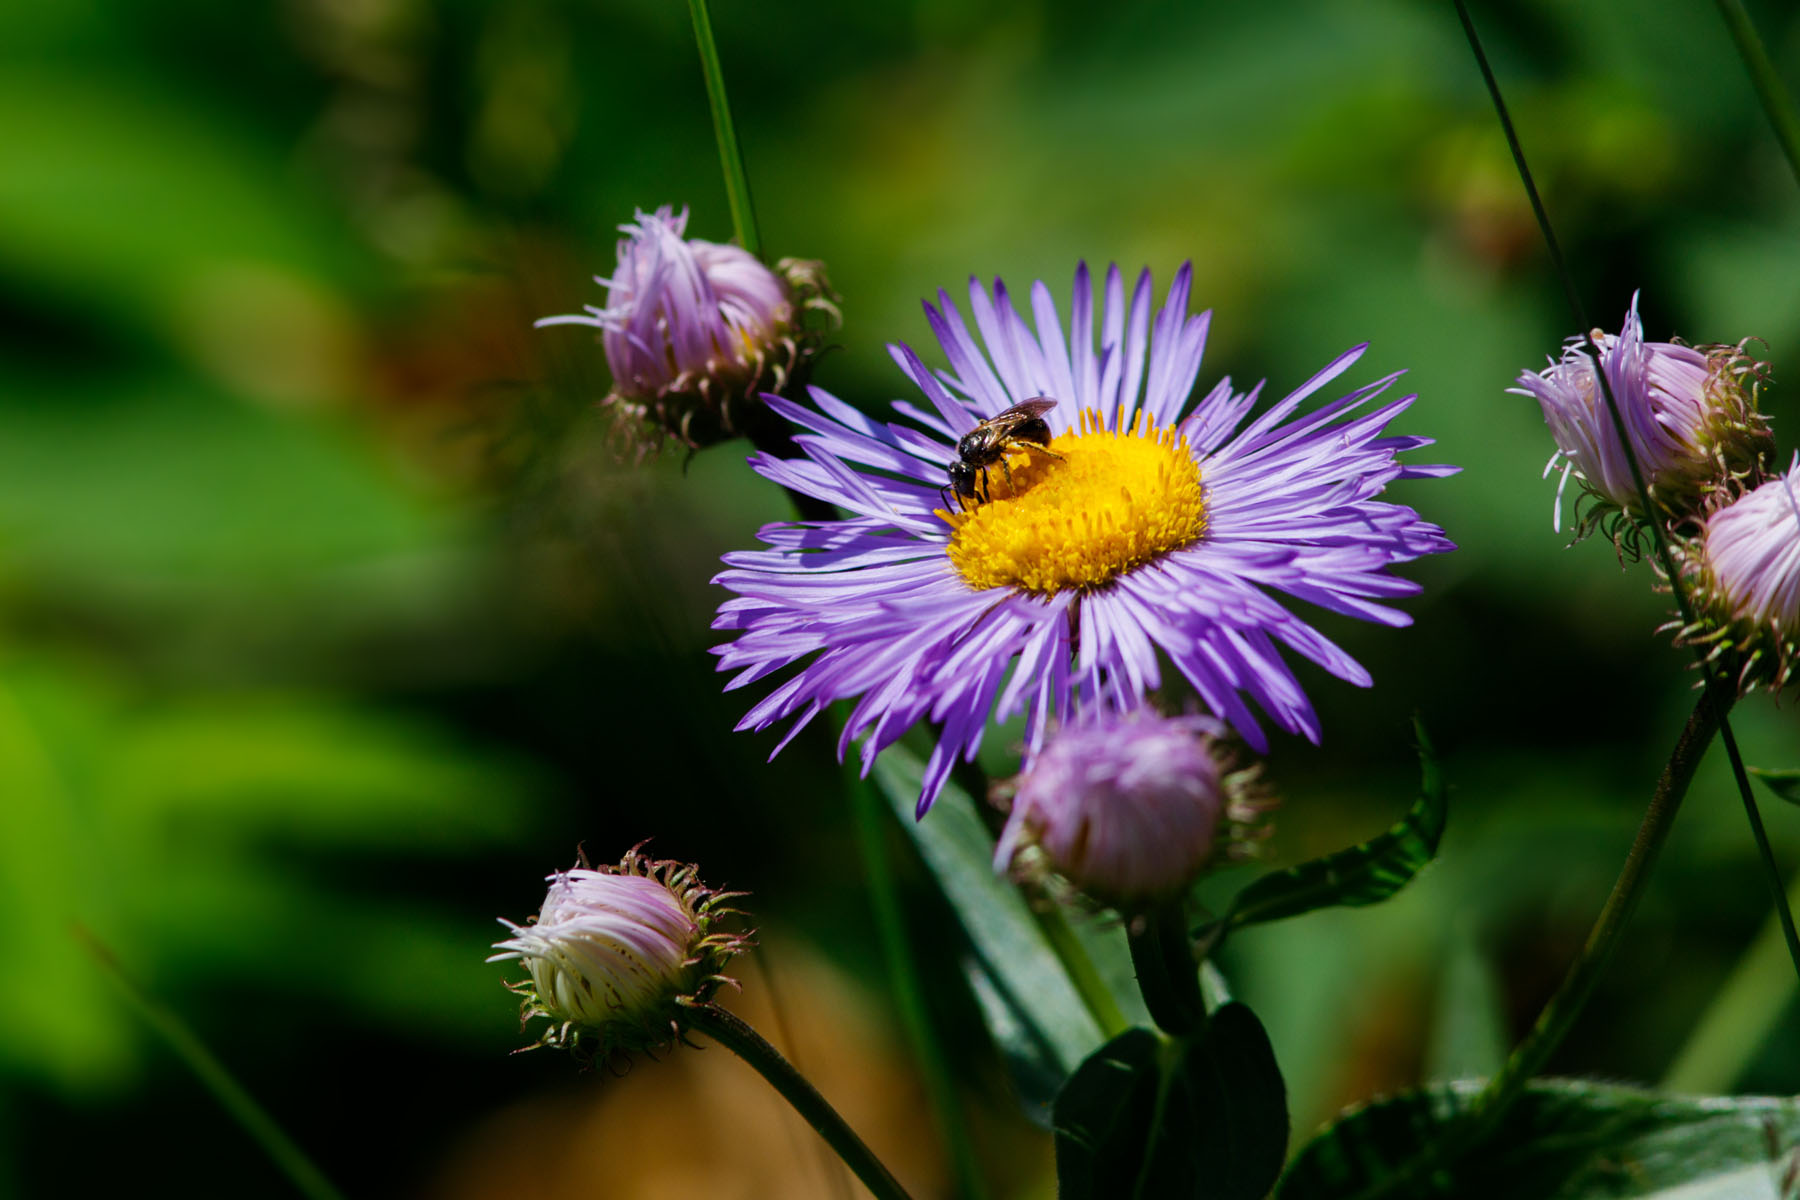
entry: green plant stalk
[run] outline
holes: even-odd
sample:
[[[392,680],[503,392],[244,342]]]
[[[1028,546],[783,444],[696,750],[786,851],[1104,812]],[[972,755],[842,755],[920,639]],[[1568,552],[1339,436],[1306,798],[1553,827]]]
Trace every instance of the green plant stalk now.
[[[312,1200],[344,1200],[342,1195],[323,1173],[245,1089],[175,1012],[148,995],[125,971],[111,951],[82,926],[74,927],[74,936],[115,983],[137,1011],[252,1140],[256,1142],[300,1194]]]
[[[1633,480],[1644,518],[1643,524],[1649,527],[1659,563],[1673,595],[1684,627],[1694,625],[1693,611],[1661,522],[1657,519],[1642,471],[1602,362],[1601,353],[1531,173],[1520,142],[1464,0],[1453,0],[1469,43],[1477,61],[1554,266],[1576,321],[1586,331],[1584,344]],[[1780,923],[1796,977],[1800,979],[1800,937],[1787,897],[1783,875],[1775,861],[1727,714],[1731,705],[1728,687],[1719,680],[1704,650],[1696,646],[1695,657],[1706,695],[1717,697],[1720,733]]]
[[[1128,926],[1128,943],[1145,1005],[1159,1028],[1170,1035],[1185,1036],[1198,1028],[1206,1014],[1199,983],[1198,964],[1193,954],[1182,903],[1175,901],[1157,907],[1133,919]]]
[[[902,1023],[919,1065],[942,1137],[949,1151],[959,1193],[968,1200],[978,1200],[986,1194],[979,1163],[971,1143],[950,1069],[931,1025],[915,961],[907,938],[897,884],[888,859],[882,805],[866,781],[854,779],[849,788],[858,843],[865,869],[882,952]]]
[[[1580,953],[1530,1031],[1474,1101],[1466,1118],[1437,1142],[1382,1181],[1355,1194],[1350,1200],[1370,1200],[1400,1193],[1427,1178],[1491,1134],[1529,1080],[1545,1065],[1576,1021],[1606,969],[1641,896],[1656,859],[1669,834],[1686,792],[1725,711],[1704,694],[1693,709],[1663,770],[1622,869]]]
[[[1032,911],[1037,923],[1077,994],[1107,1041],[1130,1028],[1130,1024],[1063,912],[1059,907],[1034,907]]]
[[[908,1193],[816,1088],[746,1022],[716,1005],[703,1004],[690,1007],[687,1029],[707,1034],[737,1055],[766,1079],[800,1116],[817,1131],[874,1196],[882,1200],[910,1200]]]
[[[737,240],[744,249],[761,257],[760,239],[745,166],[732,119],[721,65],[705,0],[688,0],[709,100],[728,200]]]
[[[1795,984],[1787,966],[1782,933],[1776,918],[1770,917],[1722,985],[1660,1084],[1670,1092],[1705,1095],[1731,1092],[1768,1036],[1777,1028],[1796,995]],[[1789,887],[1790,903],[1800,903],[1800,875]]]
[[[1715,694],[1702,696],[1691,713],[1659,779],[1623,867],[1580,954],[1531,1029],[1475,1101],[1472,1119],[1477,1137],[1490,1130],[1527,1081],[1541,1069],[1574,1024],[1606,968],[1631,917],[1700,762],[1731,703],[1728,697],[1722,705]]]
[[[1716,4],[1742,60],[1777,140],[1796,178],[1800,183],[1800,121],[1791,96],[1773,65],[1751,20],[1740,0],[1716,0]]]

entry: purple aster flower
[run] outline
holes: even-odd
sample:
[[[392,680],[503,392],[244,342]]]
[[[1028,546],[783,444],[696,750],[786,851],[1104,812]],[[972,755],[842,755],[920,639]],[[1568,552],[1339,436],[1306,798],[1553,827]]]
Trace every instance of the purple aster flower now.
[[[1269,807],[1256,783],[1261,767],[1235,768],[1223,724],[1205,716],[1162,717],[1141,708],[1123,716],[1093,710],[1053,734],[1029,767],[1010,785],[1012,809],[996,848],[995,867],[1038,881],[1047,873],[1073,885],[1082,894],[1130,913],[1181,894],[1210,863],[1245,848],[1250,824]]]
[[[646,859],[634,849],[616,867],[578,868],[548,876],[550,887],[540,913],[524,926],[500,920],[513,936],[497,944],[489,961],[523,960],[529,980],[509,986],[525,997],[522,1018],[546,1017],[553,1023],[538,1044],[568,1048],[587,1061],[668,1044],[681,1034],[684,1007],[709,1000],[726,978],[720,974],[727,960],[746,946],[748,935],[717,929],[719,919],[736,914],[723,903],[735,894],[714,892],[699,883],[692,865]]]
[[[820,263],[784,258],[773,271],[740,246],[683,238],[689,213],[664,206],[619,228],[629,236],[619,242],[614,276],[595,280],[607,288],[605,307],[586,306],[583,314],[546,317],[537,326],[574,324],[598,327],[614,384],[605,401],[631,420],[645,421],[695,447],[738,435],[761,408],[756,395],[764,388],[780,391],[817,352],[819,337],[801,317],[816,310],[835,320],[836,309]]]
[[[1697,625],[1681,632],[1683,641],[1713,645],[1715,658],[1725,656],[1735,668],[1741,692],[1762,683],[1779,692],[1800,672],[1800,458],[1798,454],[1788,470],[1738,497],[1719,503],[1702,519],[1698,535],[1680,544],[1680,569],[1694,599]]]
[[[862,735],[862,770],[917,720],[939,727],[923,778],[920,813],[932,802],[957,756],[973,758],[988,721],[1025,710],[1027,753],[1035,753],[1051,725],[1090,705],[1124,712],[1161,684],[1167,663],[1253,747],[1267,745],[1252,705],[1284,729],[1318,739],[1318,718],[1283,655],[1290,650],[1357,686],[1371,683],[1360,665],[1278,599],[1281,594],[1339,613],[1398,627],[1411,619],[1385,602],[1420,590],[1388,567],[1453,547],[1438,527],[1377,495],[1394,479],[1445,475],[1455,468],[1401,464],[1396,456],[1429,440],[1382,433],[1414,396],[1367,407],[1398,375],[1356,389],[1302,416],[1297,410],[1362,356],[1356,346],[1256,418],[1249,416],[1261,389],[1236,394],[1226,379],[1191,403],[1210,314],[1187,315],[1192,268],[1183,266],[1153,321],[1150,273],[1141,274],[1129,304],[1118,268],[1109,270],[1097,312],[1086,264],[1078,268],[1067,330],[1044,283],[1030,292],[1035,329],[1015,310],[1003,285],[969,288],[979,345],[947,293],[925,311],[951,367],[935,373],[904,345],[889,350],[930,406],[895,402],[901,422],[877,421],[817,388],[810,406],[769,397],[770,406],[809,432],[796,437],[805,459],[751,458],[765,478],[847,509],[844,521],[772,524],[759,533],[768,549],[728,555],[718,582],[737,595],[721,605],[714,627],[738,635],[716,651],[734,689],[787,669],[789,675],[743,719],[740,729],[790,721],[782,746],[830,702],[855,698],[838,749]],[[959,438],[1014,405],[1047,396],[1047,447],[1021,440],[990,466],[965,512],[943,498]]]
[[[1761,365],[1740,346],[1691,346],[1644,341],[1635,294],[1619,335],[1593,331],[1608,381],[1653,502],[1669,516],[1692,516],[1712,487],[1759,471],[1773,449],[1756,404]],[[1602,521],[1643,515],[1626,456],[1582,338],[1570,338],[1560,359],[1541,373],[1523,372],[1513,393],[1537,399],[1558,448],[1545,468],[1546,476],[1561,460],[1562,472],[1553,509],[1553,527],[1560,529],[1562,495],[1572,474],[1596,506],[1576,521],[1578,541]]]

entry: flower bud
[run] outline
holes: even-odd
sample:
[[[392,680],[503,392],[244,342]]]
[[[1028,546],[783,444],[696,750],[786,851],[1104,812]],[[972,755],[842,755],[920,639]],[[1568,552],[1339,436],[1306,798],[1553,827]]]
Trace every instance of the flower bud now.
[[[1695,609],[1695,624],[1681,631],[1679,641],[1711,646],[1714,660],[1725,660],[1734,672],[1740,693],[1762,684],[1779,692],[1800,672],[1800,458],[1798,454],[1788,471],[1734,498],[1720,500],[1702,521],[1697,535],[1678,544],[1677,559]]]
[[[1247,846],[1251,823],[1270,806],[1257,782],[1260,766],[1235,770],[1222,723],[1204,716],[1161,717],[1140,709],[1130,714],[1089,716],[1061,729],[1010,786],[1011,811],[997,847],[995,864],[1035,883],[1056,875],[1090,898],[1131,913],[1180,894],[1214,860],[1239,855]]]
[[[1699,346],[1644,341],[1635,296],[1618,336],[1595,330],[1592,336],[1657,517],[1682,521],[1697,515],[1714,488],[1747,478],[1764,469],[1772,450],[1765,419],[1756,409],[1763,366],[1739,346]],[[1552,524],[1560,530],[1562,493],[1572,473],[1594,505],[1583,515],[1577,502],[1577,541],[1605,523],[1616,542],[1629,537],[1630,523],[1645,518],[1630,467],[1583,338],[1568,342],[1561,359],[1540,373],[1523,372],[1513,393],[1537,398],[1558,449],[1546,467],[1546,474],[1563,460]]]
[[[539,914],[523,926],[501,919],[514,936],[496,944],[489,962],[522,959],[530,978],[509,986],[524,997],[522,1023],[541,1016],[553,1022],[538,1043],[570,1049],[587,1062],[670,1044],[682,1034],[685,1007],[707,1001],[727,979],[720,972],[728,960],[748,944],[748,934],[720,931],[714,924],[736,912],[722,903],[738,894],[713,892],[699,883],[694,867],[670,861],[652,861],[632,850],[614,867],[579,867],[549,876],[550,889]]]
[[[763,414],[758,394],[790,387],[818,353],[822,332],[807,317],[817,312],[835,326],[838,311],[820,263],[784,258],[773,271],[740,246],[683,238],[689,214],[664,206],[619,228],[628,236],[617,244],[617,267],[611,278],[596,277],[607,290],[605,307],[585,306],[585,313],[542,318],[536,326],[578,324],[598,327],[614,385],[604,402],[628,420],[648,424],[658,437],[671,434],[693,449],[742,434]]]

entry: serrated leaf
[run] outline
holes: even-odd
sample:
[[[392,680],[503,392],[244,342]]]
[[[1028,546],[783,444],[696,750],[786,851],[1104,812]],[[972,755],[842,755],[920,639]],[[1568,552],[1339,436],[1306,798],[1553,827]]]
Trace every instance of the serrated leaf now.
[[[902,747],[891,747],[878,760],[871,775],[939,883],[968,936],[976,961],[965,968],[991,1034],[1006,1058],[1027,1115],[1048,1126],[1051,1102],[1065,1079],[1105,1038],[1074,990],[1023,897],[1012,884],[995,873],[992,859],[994,843],[968,795],[953,784],[946,786],[924,819],[914,819],[923,764]]]
[[[1441,772],[1422,723],[1415,721],[1422,772],[1421,792],[1401,821],[1374,839],[1339,852],[1261,877],[1238,894],[1223,922],[1227,929],[1284,918],[1327,907],[1370,905],[1399,892],[1436,854],[1445,827],[1447,804]]]
[[[1169,1039],[1145,1029],[1129,1029],[1092,1055],[1071,1078],[1056,1101],[1056,1150],[1059,1200],[1125,1197],[1205,1197],[1209,1200],[1261,1200],[1280,1173],[1289,1133],[1284,1086],[1268,1040],[1257,1017],[1243,1004],[1230,1003],[1212,1013],[1200,1031],[1186,1039]]]
[[[1666,1200],[1778,1200],[1793,1193],[1786,1181],[1796,1167],[1795,1147],[1800,1138],[1800,1101],[1751,1097],[1671,1097],[1639,1089],[1568,1080],[1541,1080],[1531,1083],[1484,1142],[1405,1189],[1393,1185],[1398,1171],[1466,1114],[1482,1085],[1479,1080],[1436,1085],[1354,1110],[1308,1143],[1282,1180],[1278,1200],[1334,1200],[1341,1197],[1455,1197],[1459,1200],[1596,1200],[1613,1197],[1662,1197]]]
[[[1800,768],[1772,769],[1749,767],[1749,773],[1755,776],[1773,793],[1781,799],[1790,803],[1800,805]]]

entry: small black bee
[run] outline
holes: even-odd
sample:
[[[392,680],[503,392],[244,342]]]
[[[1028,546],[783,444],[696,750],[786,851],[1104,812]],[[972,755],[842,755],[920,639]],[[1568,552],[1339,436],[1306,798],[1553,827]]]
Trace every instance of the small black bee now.
[[[961,437],[957,445],[958,460],[949,467],[950,483],[962,508],[967,509],[970,501],[987,502],[990,498],[988,471],[995,464],[1000,464],[1010,487],[1010,469],[1005,458],[1009,451],[1022,445],[1030,445],[1053,458],[1063,458],[1047,448],[1053,434],[1042,416],[1056,406],[1057,401],[1047,397],[1037,397],[1013,406],[981,422]]]

